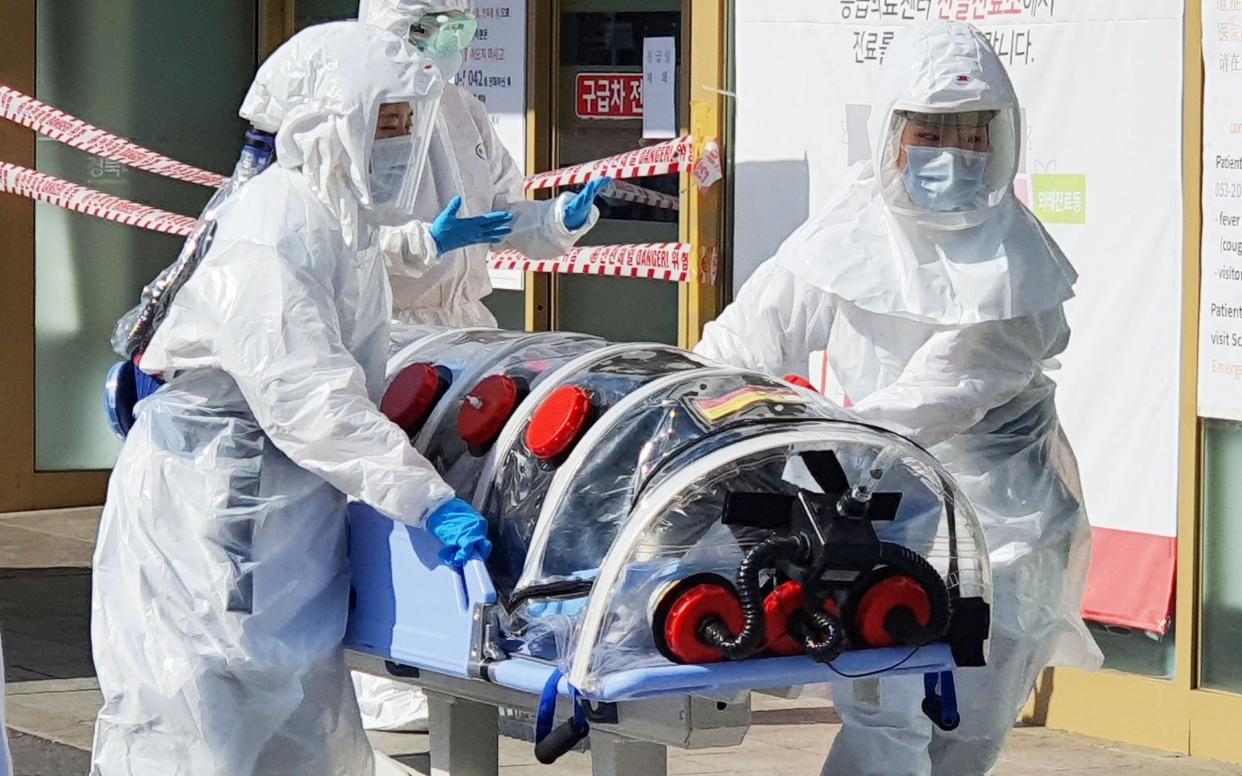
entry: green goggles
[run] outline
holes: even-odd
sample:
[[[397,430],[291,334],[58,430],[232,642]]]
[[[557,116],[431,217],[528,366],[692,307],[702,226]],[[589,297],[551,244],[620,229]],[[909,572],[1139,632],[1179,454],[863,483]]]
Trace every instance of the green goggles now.
[[[410,40],[417,46],[432,55],[448,55],[465,51],[473,40],[478,30],[478,23],[473,15],[465,13],[444,13],[424,17],[411,27]]]

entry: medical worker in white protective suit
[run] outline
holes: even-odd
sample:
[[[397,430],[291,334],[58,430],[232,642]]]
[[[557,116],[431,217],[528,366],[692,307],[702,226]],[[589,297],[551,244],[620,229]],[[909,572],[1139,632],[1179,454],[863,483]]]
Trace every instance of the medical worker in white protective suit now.
[[[441,85],[439,71],[398,36],[355,22],[313,28],[287,42],[262,68],[263,77],[288,85],[276,136],[279,162],[241,187],[221,210],[210,250],[175,299],[144,354],[142,368],[169,381],[140,405],[111,480],[94,560],[92,642],[104,705],[97,719],[92,772],[96,776],[365,776],[382,772],[362,729],[341,646],[348,604],[345,507],[348,496],[370,504],[397,521],[427,526],[445,545],[445,559],[455,564],[488,551],[485,521],[459,499],[375,405],[382,390],[391,301],[384,266],[362,251],[380,223],[400,223],[412,202]],[[272,108],[267,90],[248,93],[241,115],[258,123]]]
[[[428,162],[412,211],[413,220],[401,226],[383,229],[375,245],[389,267],[394,299],[394,316],[399,322],[462,326],[495,326],[497,322],[482,300],[492,292],[486,262],[489,249],[515,248],[534,260],[565,254],[598,221],[599,213],[593,200],[611,181],[602,178],[590,182],[577,194],[566,193],[547,201],[528,201],[524,195],[524,175],[497,136],[484,105],[468,91],[450,82],[458,73],[477,28],[471,0],[361,0],[358,19],[408,38],[437,64],[446,81],[429,149]],[[355,671],[353,678],[365,727],[378,730],[417,731],[427,729],[428,711],[425,695],[407,684]]]
[[[496,326],[495,319],[482,301],[492,290],[485,262],[489,249],[515,248],[534,260],[550,258],[566,253],[599,219],[593,200],[611,181],[601,178],[589,183],[577,194],[566,193],[551,201],[528,201],[523,191],[524,176],[496,134],[482,102],[453,82],[477,29],[472,0],[361,0],[358,19],[407,37],[439,66],[446,82],[430,146],[428,162],[412,212],[414,220],[399,228],[385,230],[375,245],[389,264],[396,318],[403,322],[463,326]]]
[[[887,53],[872,117],[874,159],[853,169],[837,194],[756,271],[718,321],[707,326],[696,352],[773,374],[806,373],[810,353],[825,350],[831,371],[863,420],[906,434],[930,449],[955,474],[984,523],[994,577],[993,624],[988,667],[957,672],[961,726],[951,733],[935,729],[921,711],[922,677],[870,679],[832,688],[844,725],[823,768],[827,776],[980,776],[989,773],[1041,669],[1048,663],[1096,668],[1102,660],[1078,613],[1089,560],[1089,537],[1073,455],[1056,418],[1053,384],[1041,367],[1065,348],[1070,334],[1061,305],[1071,297],[1076,274],[1053,240],[1013,193],[1021,133],[1019,105],[1006,71],[982,35],[970,25],[939,23],[910,29],[899,36]]]

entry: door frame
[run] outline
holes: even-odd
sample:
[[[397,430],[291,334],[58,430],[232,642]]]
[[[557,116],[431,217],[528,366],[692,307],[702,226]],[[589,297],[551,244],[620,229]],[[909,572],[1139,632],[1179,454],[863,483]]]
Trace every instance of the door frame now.
[[[0,287],[0,362],[5,367],[0,372],[0,427],[6,431],[0,450],[0,513],[102,504],[108,471],[38,471],[36,466],[35,399],[35,205],[32,200],[0,194],[0,266],[5,266],[6,280]],[[35,93],[36,61],[36,0],[7,0],[0,4],[0,28],[6,32],[6,45],[0,48],[0,82],[31,95]],[[31,168],[35,168],[35,132],[0,120],[0,159]]]

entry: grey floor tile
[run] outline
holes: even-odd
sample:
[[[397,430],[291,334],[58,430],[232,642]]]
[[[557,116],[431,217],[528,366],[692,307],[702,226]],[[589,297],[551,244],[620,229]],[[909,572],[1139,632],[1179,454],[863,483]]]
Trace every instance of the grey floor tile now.
[[[91,542],[68,540],[49,541],[49,534],[0,523],[0,567],[10,569],[53,567],[89,567],[94,547]]]
[[[9,734],[9,741],[14,761],[14,776],[86,776],[90,767],[90,757],[88,752],[81,749],[11,730]]]
[[[5,692],[11,696],[45,694],[56,694],[70,692],[93,691],[98,692],[99,687],[97,678],[79,678],[75,679],[31,681],[8,683]]]
[[[101,508],[97,507],[79,509],[16,513],[10,513],[0,518],[0,529],[11,526],[59,538],[93,545],[96,539]]]
[[[373,747],[383,753],[395,758],[402,756],[423,753],[429,750],[429,742],[427,734],[401,733],[378,731],[368,731],[367,735]]]

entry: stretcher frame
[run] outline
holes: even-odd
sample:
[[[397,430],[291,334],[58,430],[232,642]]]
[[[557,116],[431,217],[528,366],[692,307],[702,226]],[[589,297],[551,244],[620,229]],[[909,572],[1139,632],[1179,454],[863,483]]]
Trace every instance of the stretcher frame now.
[[[354,563],[350,620],[345,639],[352,667],[422,687],[429,696],[432,773],[456,776],[497,776],[500,708],[533,711],[557,666],[532,657],[508,653],[497,620],[497,597],[485,564],[475,558],[459,572],[438,562],[439,542],[424,530],[395,523],[364,504],[350,507],[350,550],[353,558],[368,558],[366,565]],[[920,674],[933,678],[955,670],[950,645],[938,643],[918,648],[902,647],[845,652],[828,667],[804,656],[635,669],[608,676],[593,695],[578,695],[589,705],[591,766],[594,776],[667,775],[667,747],[691,749],[740,745],[750,725],[750,693],[866,676]],[[558,720],[569,717],[576,691],[562,676],[557,684]]]

